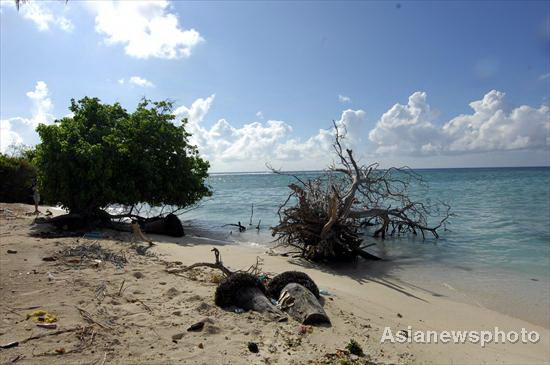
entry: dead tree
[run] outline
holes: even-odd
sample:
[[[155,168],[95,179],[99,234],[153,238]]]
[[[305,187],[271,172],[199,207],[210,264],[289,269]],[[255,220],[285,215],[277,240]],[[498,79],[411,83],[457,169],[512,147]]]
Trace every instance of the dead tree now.
[[[362,238],[365,228],[374,227],[373,237],[385,238],[390,235],[412,234],[416,235],[429,233],[438,238],[437,230],[443,227],[450,215],[450,207],[443,202],[417,201],[412,196],[411,189],[428,188],[423,178],[408,167],[381,169],[378,163],[367,165],[359,165],[355,158],[351,149],[343,149],[342,144],[343,136],[334,122],[335,138],[333,147],[339,162],[333,165],[318,178],[305,180],[293,175],[296,181],[289,185],[291,192],[278,211],[280,220],[278,225],[272,228],[272,234],[281,246],[296,249],[302,257],[314,261],[349,259],[361,256],[370,259],[374,257],[365,251]],[[429,221],[435,219],[438,223],[431,225]],[[282,173],[271,168],[274,173]]]

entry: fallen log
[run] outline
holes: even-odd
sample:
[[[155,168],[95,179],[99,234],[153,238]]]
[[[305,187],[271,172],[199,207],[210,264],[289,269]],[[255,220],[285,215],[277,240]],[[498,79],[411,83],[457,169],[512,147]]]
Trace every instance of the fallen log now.
[[[311,324],[330,323],[330,319],[313,293],[302,285],[295,283],[290,283],[284,287],[279,298],[278,305],[281,310],[285,311],[294,319],[303,324]]]
[[[144,220],[143,225],[143,231],[147,233],[151,233],[165,235],[175,237],[181,237],[185,235],[183,227],[179,218],[175,215],[171,213],[164,217],[160,217],[152,218]]]
[[[242,273],[234,273],[223,280],[218,286],[215,293],[215,304],[220,307],[225,307],[236,306],[248,310],[253,310],[264,314],[273,321],[281,322],[287,320],[287,317],[280,309],[273,305],[266,295],[266,290],[262,283],[253,274]]]

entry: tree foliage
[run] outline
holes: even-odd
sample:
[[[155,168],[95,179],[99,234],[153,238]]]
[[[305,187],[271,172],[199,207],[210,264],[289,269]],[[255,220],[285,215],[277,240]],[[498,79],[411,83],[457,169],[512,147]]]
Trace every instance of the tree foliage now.
[[[32,186],[36,177],[36,172],[28,157],[24,154],[16,156],[9,156],[4,154],[0,154],[0,201],[11,203],[33,203],[33,193]]]
[[[189,144],[189,133],[185,131],[186,120],[179,126],[174,124],[175,117],[172,113],[172,103],[166,101],[154,102],[144,99],[139,103],[136,110],[130,113],[117,103],[111,105],[102,103],[96,98],[85,97],[79,101],[71,100],[70,110],[73,114],[57,121],[52,125],[40,125],[37,129],[42,142],[37,146],[35,159],[38,170],[39,181],[42,194],[58,202],[73,213],[90,215],[112,204],[132,206],[141,203],[157,206],[169,205],[181,209],[199,201],[202,197],[212,195],[205,183],[209,163],[200,157],[196,147]]]

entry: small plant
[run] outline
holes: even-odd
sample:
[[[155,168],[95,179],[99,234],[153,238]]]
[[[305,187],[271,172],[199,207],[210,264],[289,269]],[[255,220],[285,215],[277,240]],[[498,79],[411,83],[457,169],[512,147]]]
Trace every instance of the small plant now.
[[[350,339],[349,343],[346,346],[346,348],[351,354],[359,356],[364,356],[363,350],[362,349],[358,342],[357,343],[354,339]]]

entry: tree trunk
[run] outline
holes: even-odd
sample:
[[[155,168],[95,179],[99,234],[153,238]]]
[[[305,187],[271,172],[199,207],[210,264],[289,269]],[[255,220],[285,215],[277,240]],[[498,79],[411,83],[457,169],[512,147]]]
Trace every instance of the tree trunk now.
[[[184,236],[184,230],[180,220],[175,214],[169,214],[165,217],[161,218],[153,218],[146,220],[143,226],[143,231],[147,233],[152,233],[171,236],[174,237],[180,237]]]
[[[294,283],[290,283],[282,289],[279,299],[279,306],[293,318],[303,324],[307,324],[330,323],[330,320],[323,308],[313,293],[300,284]]]
[[[249,310],[253,310],[258,312],[263,313],[273,320],[278,322],[287,321],[287,316],[280,309],[273,305],[263,292],[257,287],[249,287],[240,291],[240,295],[241,297],[239,301],[242,305],[244,309]]]

